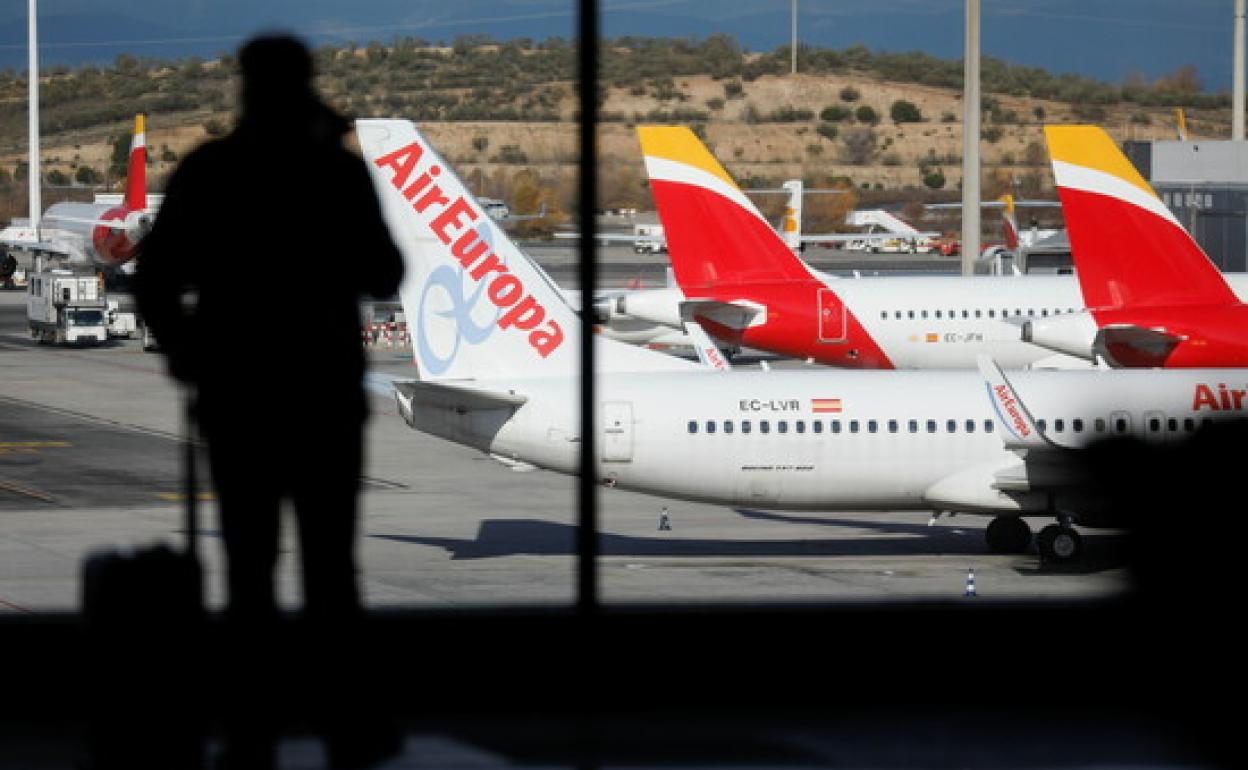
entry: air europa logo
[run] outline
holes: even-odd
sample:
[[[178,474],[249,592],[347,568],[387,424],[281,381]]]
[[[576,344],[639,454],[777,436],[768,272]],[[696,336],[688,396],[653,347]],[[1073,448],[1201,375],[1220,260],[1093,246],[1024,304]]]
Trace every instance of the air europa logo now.
[[[425,151],[419,142],[413,142],[377,159],[375,165],[392,171],[391,183],[408,201],[432,234],[444,245],[450,247],[450,252],[463,268],[466,275],[484,288],[486,298],[501,310],[494,324],[503,331],[512,328],[527,333],[528,344],[544,359],[563,343],[564,332],[555,320],[546,318],[546,309],[527,290],[520,278],[512,273],[471,224],[481,216],[462,195],[451,200],[434,180],[443,170],[433,163],[416,174]]]
[[[1008,386],[1001,384],[997,384],[992,389],[997,401],[1008,417],[1017,435],[1021,438],[1027,437],[1031,432],[1022,414],[1017,401],[1013,396]]]
[[[1248,390],[1228,388],[1225,383],[1219,383],[1215,390],[1208,385],[1202,383],[1195,386],[1192,407],[1193,411],[1208,409],[1212,411],[1242,411],[1244,407],[1244,399],[1248,394]]]

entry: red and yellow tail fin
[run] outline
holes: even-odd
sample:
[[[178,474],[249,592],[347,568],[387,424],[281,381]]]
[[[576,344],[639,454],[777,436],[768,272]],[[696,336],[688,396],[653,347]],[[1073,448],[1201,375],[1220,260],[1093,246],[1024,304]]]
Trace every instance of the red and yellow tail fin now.
[[[808,279],[811,274],[693,132],[684,127],[637,127],[654,198],[662,222],[675,276],[682,287],[687,289],[727,283]]]
[[[1238,301],[1222,275],[1104,130],[1093,126],[1046,126],[1045,131],[1077,273],[1087,306],[1093,308],[1157,305],[1234,303]]]
[[[124,206],[131,210],[141,210],[146,208],[147,202],[146,179],[146,166],[147,156],[146,151],[145,118],[143,114],[137,114],[135,120],[135,126],[131,144],[127,170],[127,177],[124,198]]]

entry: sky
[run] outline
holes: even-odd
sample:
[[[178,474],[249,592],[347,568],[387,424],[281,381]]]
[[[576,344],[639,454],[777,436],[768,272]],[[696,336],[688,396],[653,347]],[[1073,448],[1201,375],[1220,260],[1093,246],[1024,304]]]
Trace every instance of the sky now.
[[[294,31],[317,43],[388,41],[397,35],[449,41],[462,34],[489,34],[496,38],[574,36],[576,4],[567,0],[309,0],[112,0],[106,5],[94,0],[43,0],[39,5],[41,65],[111,62],[119,54],[173,58],[195,55],[205,57],[236,48],[248,35],[274,27]],[[1134,74],[1154,78],[1186,65],[1195,65],[1207,90],[1230,89],[1233,0],[983,0],[982,53],[1016,63],[1084,75],[1116,83]],[[949,60],[962,57],[964,0],[799,0],[799,41],[836,49],[860,43],[874,50],[924,51]],[[790,0],[601,0],[604,35],[686,36],[700,38],[719,33],[732,34],[749,50],[770,50],[789,41]],[[26,68],[26,0],[0,0],[0,67]]]

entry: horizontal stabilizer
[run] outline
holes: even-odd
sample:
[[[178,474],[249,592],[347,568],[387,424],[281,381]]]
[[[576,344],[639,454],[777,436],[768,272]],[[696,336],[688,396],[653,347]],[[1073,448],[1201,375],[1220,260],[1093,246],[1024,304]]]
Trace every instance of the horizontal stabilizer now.
[[[694,299],[680,303],[681,316],[684,321],[689,322],[701,323],[708,320],[719,326],[739,331],[766,321],[766,308],[756,303],[743,300],[724,301],[704,299]]]
[[[1096,354],[1115,367],[1163,367],[1174,348],[1186,338],[1160,329],[1153,329],[1130,325],[1114,325],[1101,328],[1095,339],[1093,349]]]
[[[426,381],[398,381],[393,384],[395,389],[409,405],[449,409],[460,413],[483,410],[513,408],[521,406],[527,402],[528,398],[510,391],[484,390],[466,383],[462,384],[443,381],[436,382]]]

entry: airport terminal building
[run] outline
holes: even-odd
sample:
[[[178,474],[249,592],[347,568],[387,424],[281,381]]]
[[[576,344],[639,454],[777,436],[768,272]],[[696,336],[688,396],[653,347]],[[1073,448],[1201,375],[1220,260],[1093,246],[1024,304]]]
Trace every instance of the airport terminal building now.
[[[1169,208],[1189,231],[1210,257],[1224,271],[1248,271],[1248,142],[1220,141],[1128,141],[1124,146],[1125,153]]]

